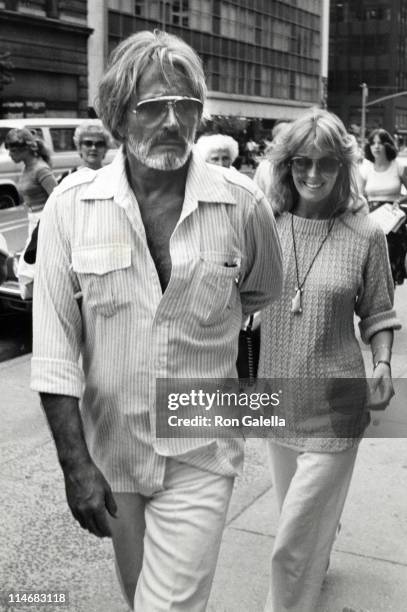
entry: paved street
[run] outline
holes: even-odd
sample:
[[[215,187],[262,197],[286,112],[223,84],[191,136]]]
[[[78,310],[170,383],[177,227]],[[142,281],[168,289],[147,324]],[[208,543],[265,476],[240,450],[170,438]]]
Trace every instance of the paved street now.
[[[68,591],[70,604],[65,609],[53,606],[9,608],[4,603],[0,610],[44,610],[51,612],[61,609],[73,612],[126,612],[114,574],[110,542],[98,540],[77,527],[66,507],[62,477],[53,446],[36,395],[29,391],[29,355],[0,363],[0,389],[2,424],[0,431],[0,484],[2,495],[0,518],[0,590]],[[402,387],[407,381],[407,285],[396,290],[396,305],[405,328],[397,334],[394,350],[394,375],[399,378],[397,394],[388,410],[370,428],[370,437],[363,441],[342,523],[342,530],[334,549],[329,573],[325,582],[319,612],[405,612],[407,597],[407,451],[407,435],[406,394]],[[247,444],[247,458],[243,477],[238,480],[231,505],[209,606],[209,612],[261,612],[267,592],[268,565],[277,525],[272,486],[261,441],[252,438]],[[365,350],[366,361],[370,363],[369,353]]]

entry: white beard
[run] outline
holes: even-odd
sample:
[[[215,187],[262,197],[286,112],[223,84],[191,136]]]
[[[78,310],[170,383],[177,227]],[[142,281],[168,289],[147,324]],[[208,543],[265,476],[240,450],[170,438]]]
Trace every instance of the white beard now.
[[[151,144],[151,139],[144,141],[136,141],[132,135],[130,135],[126,142],[128,150],[140,163],[152,169],[166,171],[177,170],[184,166],[188,160],[193,146],[193,141],[188,141],[186,150],[181,156],[174,152],[173,151],[155,154],[150,152]]]

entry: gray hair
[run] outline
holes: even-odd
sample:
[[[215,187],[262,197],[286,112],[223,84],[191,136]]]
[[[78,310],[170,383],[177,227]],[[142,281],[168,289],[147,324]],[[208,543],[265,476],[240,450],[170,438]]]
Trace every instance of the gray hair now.
[[[76,146],[78,149],[85,134],[94,135],[100,136],[105,141],[106,147],[111,146],[111,138],[110,134],[104,126],[100,119],[90,119],[80,123],[76,128],[74,134],[73,139]]]
[[[196,148],[206,161],[212,153],[224,149],[228,150],[232,163],[238,156],[239,151],[238,142],[233,137],[221,134],[211,134],[207,135],[203,135],[196,141]]]
[[[106,127],[119,142],[123,142],[124,138],[121,131],[129,105],[134,94],[139,80],[145,69],[153,63],[157,63],[160,67],[165,78],[169,78],[168,69],[178,69],[182,71],[190,82],[194,97],[204,102],[207,91],[201,60],[194,50],[185,42],[176,36],[156,30],[154,32],[146,31],[137,32],[126,39],[112,52],[107,69],[99,84],[99,93],[96,105],[98,113]]]

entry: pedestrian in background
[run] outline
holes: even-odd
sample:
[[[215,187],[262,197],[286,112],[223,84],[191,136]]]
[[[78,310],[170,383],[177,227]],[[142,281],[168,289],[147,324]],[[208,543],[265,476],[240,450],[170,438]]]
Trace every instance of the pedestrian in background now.
[[[174,437],[159,438],[155,425],[166,406],[157,404],[156,379],[236,379],[236,358],[241,316],[261,309],[280,293],[282,267],[280,246],[271,208],[250,180],[236,172],[225,175],[193,153],[193,146],[203,109],[206,87],[201,61],[191,47],[170,33],[141,31],[124,40],[115,50],[100,84],[98,111],[107,129],[123,145],[113,163],[94,173],[77,173],[62,183],[47,202],[41,222],[34,300],[34,340],[31,387],[39,392],[54,437],[64,477],[69,508],[81,526],[97,536],[112,536],[120,582],[129,605],[137,611],[204,611],[209,595],[234,478],[242,466],[243,446],[242,440]],[[79,291],[83,296],[80,309],[75,298]]]
[[[75,130],[73,138],[75,145],[82,160],[82,164],[74,167],[62,174],[58,181],[59,183],[68,176],[77,171],[97,170],[101,168],[107,151],[111,142],[111,138],[108,132],[104,127],[101,121],[97,119],[91,119],[81,123]],[[33,265],[36,259],[39,225],[38,221],[32,233],[29,241],[23,253],[22,258],[26,264]],[[20,268],[20,276],[24,276],[24,271],[26,268],[23,263]],[[22,286],[22,293],[27,293]]]
[[[375,210],[384,204],[391,203],[393,207],[398,207],[403,203],[407,203],[407,195],[401,195],[402,186],[407,187],[407,170],[397,159],[398,152],[394,139],[386,130],[381,128],[371,131],[365,149],[365,160],[360,166],[361,188],[367,198],[371,212]],[[391,231],[387,235],[387,241],[394,284],[402,284],[407,276],[405,260],[407,253],[407,230],[405,223],[395,232]]]
[[[372,391],[379,396],[378,407],[386,406],[394,393],[390,366],[393,330],[400,327],[393,306],[393,288],[384,232],[365,214],[357,212],[359,207],[356,170],[357,150],[339,118],[325,110],[313,109],[294,121],[272,152],[273,174],[272,203],[283,248],[284,280],[281,298],[263,310],[259,378],[287,380],[287,397],[282,397],[278,414],[286,420],[286,428],[272,431],[267,444],[280,517],[271,561],[271,582],[266,612],[315,612],[349,485],[360,439],[369,420],[366,404],[365,371],[363,358],[354,330],[354,314],[359,317],[362,340],[371,346],[373,360]]]
[[[82,160],[81,164],[71,169],[62,175],[59,181],[60,182],[67,176],[78,170],[88,169],[97,170],[101,168],[105,157],[111,143],[111,137],[99,119],[90,119],[81,123],[76,127],[73,138],[77,150]]]
[[[50,166],[50,153],[47,148],[42,139],[38,137],[26,128],[19,129],[14,127],[7,134],[5,140],[5,145],[13,162],[18,163],[22,162],[24,165],[22,172],[19,178],[17,187],[25,205],[33,212],[41,210],[57,183]]]
[[[256,156],[258,153],[258,148],[259,150],[258,144],[252,139],[254,138],[249,138],[246,143],[245,146],[245,150],[246,164],[254,169],[256,168],[257,164],[256,160]]]
[[[207,162],[229,168],[237,158],[239,153],[238,142],[230,136],[221,134],[204,134],[196,141],[196,149]]]
[[[5,145],[12,160],[16,163],[22,162],[24,166],[17,184],[18,190],[28,211],[28,234],[23,253],[27,250],[33,235],[36,242],[37,227],[43,207],[49,196],[57,185],[57,181],[50,167],[50,153],[42,139],[35,135],[27,128],[13,128],[6,134]],[[17,272],[22,299],[31,299],[33,283],[35,268],[25,261],[23,254],[19,261]]]
[[[290,123],[285,121],[280,121],[275,124],[272,131],[272,141],[268,148],[265,151],[265,159],[261,160],[261,161],[256,169],[253,179],[267,197],[270,197],[272,178],[272,164],[270,159],[270,155],[274,147],[278,142],[279,138],[281,138],[285,132],[290,127]]]

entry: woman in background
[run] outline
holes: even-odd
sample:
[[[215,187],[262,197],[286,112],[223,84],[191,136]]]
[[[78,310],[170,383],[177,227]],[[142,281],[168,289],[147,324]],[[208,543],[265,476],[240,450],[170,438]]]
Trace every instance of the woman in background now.
[[[82,163],[63,174],[59,181],[60,182],[68,175],[78,170],[88,169],[97,170],[102,167],[104,159],[111,142],[111,138],[109,133],[104,127],[102,123],[99,119],[91,119],[81,123],[75,130],[73,139],[78,152],[82,160]]]
[[[407,195],[401,195],[402,186],[407,187],[407,169],[402,166],[397,159],[397,148],[394,140],[386,130],[381,128],[373,130],[369,136],[365,149],[365,161],[360,165],[361,188],[367,198],[371,212],[384,204],[389,203],[396,207],[403,203],[407,202]],[[404,223],[398,231],[387,233],[387,241],[394,284],[402,284],[407,276],[405,261],[407,250],[407,231]]]
[[[71,169],[63,174],[58,181],[59,183],[68,176],[77,171],[97,170],[101,168],[107,151],[110,145],[111,139],[109,132],[104,127],[101,121],[97,119],[92,119],[82,122],[75,130],[73,139],[78,152],[82,160],[82,164]],[[31,265],[35,263],[36,259],[37,244],[39,225],[39,221],[32,233],[31,238],[24,252],[24,261]]]
[[[390,367],[393,330],[400,327],[393,306],[393,287],[384,233],[367,215],[359,212],[355,145],[338,117],[326,111],[314,108],[293,122],[272,152],[273,175],[271,203],[276,214],[284,261],[284,282],[281,298],[262,311],[259,381],[276,378],[288,382],[278,409],[278,415],[285,419],[286,427],[272,429],[267,444],[280,516],[271,562],[271,582],[266,612],[315,612],[319,595],[351,479],[359,442],[368,423],[364,361],[354,330],[354,313],[360,318],[360,328],[363,341],[370,345],[373,359],[372,392],[380,395],[380,406],[385,407],[394,393]]]
[[[44,142],[27,128],[13,128],[7,134],[5,140],[5,146],[12,160],[16,163],[22,162],[24,166],[18,181],[17,187],[25,205],[28,209],[28,236],[26,249],[31,240],[32,236],[36,237],[41,210],[57,183],[50,166],[50,154]],[[22,298],[26,299],[32,297],[32,286],[34,270],[26,265],[23,256],[20,257],[18,274]]]
[[[238,142],[230,136],[221,134],[211,134],[209,135],[202,135],[196,142],[196,148],[204,159],[209,163],[223,166],[229,168],[237,158],[239,153]]]
[[[25,205],[33,212],[41,210],[57,183],[50,166],[50,153],[42,140],[26,128],[19,129],[14,127],[7,134],[5,140],[5,146],[12,160],[16,163],[22,162],[24,165],[22,172],[19,178],[17,187]]]

